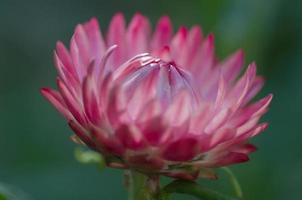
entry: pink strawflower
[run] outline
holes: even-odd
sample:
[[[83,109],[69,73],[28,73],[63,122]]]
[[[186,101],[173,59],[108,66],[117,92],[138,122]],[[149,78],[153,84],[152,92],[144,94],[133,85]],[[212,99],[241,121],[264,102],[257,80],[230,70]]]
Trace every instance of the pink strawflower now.
[[[169,17],[165,16],[160,19],[153,34],[148,19],[139,14],[135,15],[127,27],[122,14],[116,14],[112,20],[105,38],[101,34],[97,20],[93,18],[87,23],[77,26],[68,51],[60,41],[54,53],[54,59],[59,75],[57,79],[58,91],[47,88],[42,89],[42,93],[68,121],[70,126],[76,135],[76,139],[102,154],[105,158],[108,166],[122,168],[131,168],[146,173],[159,174],[186,179],[194,179],[198,177],[214,178],[211,168],[215,168],[248,161],[248,154],[257,149],[247,141],[267,128],[267,123],[259,123],[259,119],[267,111],[272,95],[266,97],[254,103],[249,103],[263,86],[263,78],[256,75],[256,67],[255,63],[250,64],[242,76],[238,77],[242,69],[244,57],[241,49],[223,61],[216,60],[214,49],[214,36],[210,34],[204,37],[200,27],[196,26],[190,29],[183,27],[173,36],[173,29]]]

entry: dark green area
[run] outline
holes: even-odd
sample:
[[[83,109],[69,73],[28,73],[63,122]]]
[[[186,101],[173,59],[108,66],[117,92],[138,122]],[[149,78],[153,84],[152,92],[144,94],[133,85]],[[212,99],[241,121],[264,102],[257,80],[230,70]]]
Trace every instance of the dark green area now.
[[[260,73],[266,77],[267,82],[260,96],[270,93],[275,95],[270,111],[263,119],[270,122],[270,126],[265,133],[253,140],[259,149],[251,158],[249,163],[232,167],[241,183],[246,200],[278,199],[300,200],[302,195],[302,136],[301,132],[302,112],[302,33],[302,1],[294,0],[214,0],[202,1],[166,0],[132,1],[128,0],[112,1],[94,0],[90,1],[78,0],[29,0],[25,1],[9,0],[0,0],[0,166],[0,182],[7,183],[23,191],[36,200],[73,200],[126,199],[126,192],[123,188],[122,171],[106,169],[101,173],[92,165],[83,165],[75,161],[73,154],[75,146],[69,139],[71,132],[63,119],[39,94],[39,88],[43,86],[54,86],[56,74],[52,61],[52,53],[56,41],[60,39],[67,43],[72,34],[75,25],[95,16],[99,19],[102,29],[105,30],[113,14],[118,11],[124,12],[128,20],[137,10],[150,18],[153,24],[163,14],[170,14],[176,28],[182,24],[188,25],[201,24],[205,33],[215,32],[218,56],[222,58],[241,47],[245,50],[247,56],[246,65],[253,60],[257,61]],[[221,174],[222,180],[211,182],[202,180],[201,183],[207,182],[210,187],[228,193],[233,191],[223,174]],[[179,194],[178,198],[192,199]]]

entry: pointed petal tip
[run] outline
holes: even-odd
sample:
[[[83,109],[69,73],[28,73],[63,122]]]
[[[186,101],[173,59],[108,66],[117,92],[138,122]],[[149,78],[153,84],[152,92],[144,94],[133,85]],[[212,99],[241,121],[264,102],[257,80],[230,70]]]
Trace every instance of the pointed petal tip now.
[[[159,19],[159,20],[157,24],[157,29],[158,29],[169,32],[170,31],[172,31],[172,24],[169,16],[165,15],[163,16]]]
[[[122,19],[120,18],[124,19],[124,15],[123,12],[119,11],[120,12],[115,13],[113,17],[111,18],[113,19],[118,18]]]
[[[258,150],[258,149],[255,145],[251,144],[247,144],[246,146],[249,153],[252,153]]]
[[[145,18],[145,16],[139,11],[138,11],[134,14],[133,18]]]
[[[188,28],[185,26],[180,26],[179,31],[179,33],[186,35],[188,31]]]
[[[263,122],[260,126],[261,130],[261,132],[268,128],[269,124],[266,122],[264,124]]]
[[[40,88],[40,90],[39,90],[41,94],[45,97],[50,93],[52,89],[51,88],[43,87],[44,88]]]
[[[247,162],[251,159],[247,156],[249,155],[244,154],[240,154],[242,155],[238,156],[237,160],[239,163],[243,162]]]
[[[255,61],[253,61],[253,62],[249,64],[246,72],[249,78],[250,77],[255,76],[257,72],[257,66]]]
[[[257,65],[255,61],[254,61],[250,63],[248,67],[251,68],[257,68]]]
[[[91,17],[89,21],[89,23],[93,24],[97,24],[98,26],[98,19],[94,16],[95,17]]]
[[[207,38],[210,42],[214,42],[215,37],[214,34],[215,33],[210,33],[207,37]]]
[[[168,24],[171,24],[171,20],[169,16],[168,15],[164,15],[160,17],[159,22],[161,24],[166,24],[164,25]]]
[[[58,53],[63,51],[67,50],[63,42],[59,40],[59,41],[56,42],[55,50],[54,51]]]
[[[243,61],[245,56],[244,50],[243,49],[239,49],[234,53],[237,58]]]
[[[199,37],[203,37],[203,32],[201,26],[197,25],[195,25],[191,28],[191,32],[194,32],[195,34],[201,36]]]
[[[57,87],[60,89],[64,83],[63,82],[60,77],[57,77],[56,80]]]
[[[268,94],[265,98],[267,102],[267,104],[271,104],[270,103],[272,100],[274,96],[271,92],[270,94]]]

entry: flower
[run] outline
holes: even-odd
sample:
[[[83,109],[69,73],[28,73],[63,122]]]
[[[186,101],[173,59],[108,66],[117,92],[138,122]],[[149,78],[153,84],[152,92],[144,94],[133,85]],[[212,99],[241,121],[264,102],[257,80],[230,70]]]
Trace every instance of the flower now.
[[[249,139],[257,135],[267,127],[267,123],[258,123],[261,117],[267,110],[273,95],[266,97],[254,103],[249,103],[263,86],[263,77],[256,75],[256,63],[250,64],[244,74],[239,77],[243,64],[244,56],[241,49],[221,62],[216,59],[214,51],[214,37],[212,33],[204,37],[200,27],[195,25],[190,30],[182,26],[174,36],[173,29],[169,17],[165,16],[160,19],[155,30],[152,34],[148,19],[140,14],[136,14],[126,28],[123,14],[116,14],[111,21],[106,37],[102,36],[97,20],[93,17],[89,22],[77,26],[71,40],[69,51],[62,43],[58,41],[54,55],[55,64],[59,75],[57,79],[58,91],[48,88],[42,88],[42,93],[68,121],[69,125],[76,135],[75,140],[86,145],[104,156],[108,166],[120,168],[131,168],[147,174],[158,174],[185,179],[194,179],[198,177],[214,178],[213,168],[244,162],[248,160],[248,154],[256,150],[255,146],[248,143]]]

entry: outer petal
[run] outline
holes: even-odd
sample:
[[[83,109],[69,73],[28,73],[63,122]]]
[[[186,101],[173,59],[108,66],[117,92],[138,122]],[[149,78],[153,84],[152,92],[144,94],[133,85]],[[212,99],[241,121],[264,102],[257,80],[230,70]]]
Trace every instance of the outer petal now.
[[[90,120],[93,123],[97,125],[100,123],[101,119],[101,113],[102,111],[100,107],[99,102],[97,98],[98,96],[96,93],[95,81],[93,80],[92,79],[91,75],[89,75],[84,79],[83,86],[83,101],[85,112],[87,116]]]
[[[186,41],[186,45],[183,47],[184,49],[183,55],[175,59],[179,59],[180,66],[181,66],[184,68],[193,68],[195,67],[191,65],[193,64],[195,59],[197,59],[198,53],[200,49],[202,40],[203,38],[203,34],[201,28],[198,26],[193,26],[188,34],[188,37]]]
[[[182,138],[176,141],[172,142],[165,147],[162,153],[163,157],[168,160],[175,161],[187,161],[193,159],[194,157],[198,152],[199,147],[197,138],[192,137],[185,137],[187,138]]]
[[[90,21],[84,24],[84,29],[88,38],[90,48],[90,52],[94,61],[96,66],[99,64],[101,59],[104,55],[106,49],[105,46],[104,42],[99,26],[98,22],[96,18],[91,18]]]
[[[56,49],[55,52],[62,65],[62,67],[66,68],[66,71],[70,72],[74,77],[76,79],[78,79],[77,73],[75,68],[74,67],[73,62],[70,55],[68,51],[62,42],[58,41],[56,45]]]
[[[128,53],[127,57],[130,58],[138,54],[143,53],[147,53],[148,51],[149,44],[148,43],[150,31],[150,26],[148,21],[145,17],[140,14],[136,14],[133,18],[129,25],[127,32],[126,39],[127,37],[127,46],[132,48],[128,49]]]
[[[109,68],[106,70],[112,71],[112,70],[117,68],[122,62],[126,61],[126,54],[127,48],[125,38],[126,31],[125,24],[124,16],[120,13],[118,13],[112,18],[107,35],[107,46],[117,45],[117,49],[113,52],[112,56],[109,58],[108,63]]]
[[[69,120],[73,118],[66,106],[64,101],[60,93],[56,91],[49,88],[42,88],[41,91],[42,95],[52,104],[53,104],[56,109],[62,114],[63,114],[64,117]]]
[[[165,16],[161,17],[156,27],[151,43],[151,51],[157,51],[165,46],[167,46],[170,42],[173,30],[170,19],[168,16]]]
[[[216,67],[221,67],[224,78],[226,82],[230,84],[238,75],[239,74],[244,62],[244,54],[242,49],[239,50],[230,56],[218,66]]]
[[[123,124],[118,127],[115,133],[117,138],[119,139],[121,144],[123,144],[125,148],[133,150],[138,150],[142,149],[146,147],[146,143],[144,142],[142,134],[138,128],[132,125],[129,125]]]
[[[84,126],[86,124],[86,120],[84,114],[82,110],[81,105],[78,100],[74,97],[63,82],[59,79],[57,79],[57,84],[61,94],[67,107],[74,117],[80,124]]]
[[[69,124],[70,127],[83,142],[88,146],[93,149],[97,148],[96,147],[95,144],[92,140],[92,139],[87,133],[83,127],[82,127],[77,123],[73,120],[70,120],[68,124]]]
[[[178,59],[181,59],[185,50],[184,48],[185,48],[188,35],[188,29],[185,27],[180,27],[178,31],[174,37],[173,38],[171,42],[171,54],[173,59],[178,63],[175,63],[181,67],[182,61]],[[181,61],[180,62],[180,63],[177,62]]]

